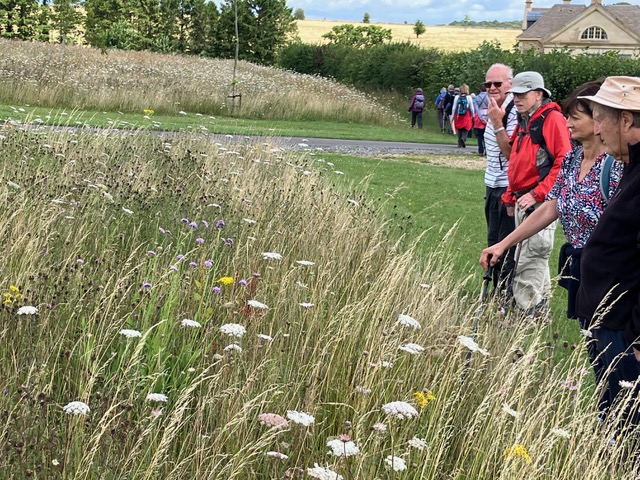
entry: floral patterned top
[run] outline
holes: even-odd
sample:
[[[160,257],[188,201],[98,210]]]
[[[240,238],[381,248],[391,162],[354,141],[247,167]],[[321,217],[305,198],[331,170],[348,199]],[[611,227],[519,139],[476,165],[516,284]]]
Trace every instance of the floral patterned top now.
[[[582,147],[575,147],[564,156],[561,168],[554,185],[548,194],[545,200],[552,200],[557,199],[557,212],[566,238],[574,248],[582,248],[589,238],[606,204],[605,200],[600,191],[600,176],[606,153],[599,156],[590,170],[583,179],[579,181],[580,167],[584,154]],[[611,166],[609,188],[609,199],[617,187],[622,175],[623,165],[615,160]]]

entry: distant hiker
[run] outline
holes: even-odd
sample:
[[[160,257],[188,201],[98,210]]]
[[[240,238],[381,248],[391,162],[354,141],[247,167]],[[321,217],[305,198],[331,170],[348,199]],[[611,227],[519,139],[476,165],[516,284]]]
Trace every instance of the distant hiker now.
[[[512,146],[508,169],[508,188],[501,198],[507,207],[507,213],[515,218],[516,228],[529,214],[540,206],[556,181],[564,157],[572,148],[566,122],[559,105],[550,99],[551,93],[544,85],[544,79],[538,72],[528,71],[520,73],[514,77],[510,91],[514,96],[515,105],[518,111],[518,124],[510,139]],[[553,246],[556,223],[554,222],[519,245],[516,254],[516,265],[512,283],[513,296],[516,306],[526,312],[527,317],[541,316],[546,317],[549,312],[548,300],[551,294],[549,259]]]
[[[445,121],[446,119],[445,110],[447,94],[447,89],[443,86],[436,98],[435,103],[436,108],[438,113],[438,122],[441,133],[445,133]]]
[[[447,132],[452,135],[453,134],[452,125],[452,114],[453,102],[456,95],[454,85],[450,84],[448,87],[445,99],[445,123],[447,128]]]
[[[502,202],[501,198],[508,185],[507,169],[511,148],[509,139],[517,124],[517,110],[513,102],[513,96],[507,93],[511,87],[511,83],[513,75],[511,68],[503,64],[494,64],[488,70],[485,77],[485,85],[489,97],[488,120],[484,134],[485,150],[487,158],[487,164],[484,177],[485,189],[485,215],[487,226],[487,245],[491,246],[501,241],[515,229],[514,217],[507,215],[506,207]],[[495,292],[503,295],[510,295],[511,277],[514,265],[514,248],[511,248],[498,262],[493,271],[493,281]]]
[[[473,119],[473,128],[476,135],[479,155],[485,155],[485,148],[484,135],[488,118],[489,97],[486,91],[486,88],[483,83],[480,88],[480,92],[474,98],[475,115]]]
[[[455,97],[452,108],[455,128],[457,131],[459,148],[466,148],[466,142],[468,133],[473,127],[473,117],[475,113],[474,105],[471,97],[469,97],[469,87],[464,83],[460,88],[460,93]]]
[[[408,112],[412,112],[411,128],[414,128],[417,120],[418,129],[422,129],[423,125],[422,118],[422,113],[425,107],[425,98],[422,89],[418,88],[409,105]]]

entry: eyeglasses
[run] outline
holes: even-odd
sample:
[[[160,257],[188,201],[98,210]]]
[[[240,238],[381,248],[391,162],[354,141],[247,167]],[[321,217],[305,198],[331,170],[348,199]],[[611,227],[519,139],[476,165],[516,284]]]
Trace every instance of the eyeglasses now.
[[[503,84],[504,82],[501,81],[495,82],[488,81],[484,83],[485,88],[490,89],[492,85],[496,87],[496,88],[500,88]]]

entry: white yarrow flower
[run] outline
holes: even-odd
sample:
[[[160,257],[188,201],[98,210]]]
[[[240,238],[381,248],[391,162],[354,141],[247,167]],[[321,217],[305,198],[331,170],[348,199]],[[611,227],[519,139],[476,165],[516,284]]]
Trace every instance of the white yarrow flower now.
[[[322,467],[315,463],[313,467],[307,468],[307,475],[313,478],[321,480],[343,480],[343,477],[336,472],[326,467]]]
[[[220,326],[220,332],[226,335],[234,337],[241,338],[246,333],[246,329],[243,325],[234,323],[230,323]]]
[[[265,334],[257,334],[257,337],[262,340],[268,341],[272,341],[273,339],[274,338],[269,335]]]
[[[275,458],[282,460],[287,460],[289,457],[287,455],[280,452],[274,451],[268,451],[266,454],[267,456]]]
[[[33,306],[22,306],[17,310],[17,314],[20,315],[34,315],[38,314],[38,311],[37,307]]]
[[[428,448],[428,445],[426,441],[416,436],[414,436],[408,443],[410,447],[418,450],[422,451]]]
[[[568,431],[560,428],[553,428],[551,431],[552,434],[561,438],[570,439],[571,435]]]
[[[391,467],[394,471],[398,471],[397,472],[406,470],[407,468],[406,462],[401,458],[396,456],[390,455],[386,457],[385,461],[389,467]]]
[[[142,337],[142,333],[139,331],[132,329],[121,329],[118,333],[128,338],[135,338]]]
[[[315,262],[304,260],[298,260],[294,263],[296,263],[303,266],[314,266],[315,264]]]
[[[164,403],[168,402],[168,398],[165,394],[159,393],[149,393],[146,398],[147,401],[154,402],[159,402]]]
[[[299,305],[305,308],[310,308],[316,305],[310,302],[301,302],[303,303],[299,303]]]
[[[415,355],[419,354],[425,350],[424,347],[423,347],[418,344],[412,343],[411,343],[403,345],[399,347],[400,348],[398,349],[404,351],[413,355]]]
[[[360,453],[359,449],[355,443],[350,440],[345,442],[339,439],[328,440],[327,445],[332,450],[329,453],[337,457],[341,457],[343,456],[347,457],[359,454]]]
[[[401,401],[395,401],[383,405],[382,409],[385,414],[394,416],[399,419],[410,419],[419,415],[418,411],[411,405],[409,403]]]
[[[295,411],[291,410],[287,410],[287,418],[293,422],[305,426],[309,426],[314,423],[315,419],[314,417],[304,412]]]
[[[194,328],[201,328],[202,326],[200,323],[194,320],[190,319],[184,319],[180,322],[183,327]]]
[[[263,259],[268,260],[280,260],[282,259],[282,255],[278,253],[274,252],[264,252],[263,254],[262,252]]]
[[[489,356],[489,352],[478,345],[473,338],[467,336],[459,335],[457,338],[460,343],[471,351],[474,352],[478,352],[485,356]]]
[[[269,307],[265,304],[255,300],[248,300],[247,303],[248,306],[259,309],[268,309]]]
[[[412,317],[408,315],[404,314],[400,314],[398,318],[398,323],[403,326],[411,328],[416,330],[421,328],[421,326],[419,322]]]
[[[79,415],[87,415],[90,411],[90,407],[86,403],[79,401],[72,401],[63,407],[63,411],[68,414]]]
[[[502,407],[502,411],[515,418],[519,418],[521,415],[521,413],[509,407],[507,403],[503,403]]]
[[[619,386],[623,389],[631,389],[635,386],[635,382],[628,381],[624,380],[620,380],[619,382]]]
[[[242,347],[239,345],[235,343],[233,343],[228,345],[222,349],[226,352],[236,352],[241,353],[242,351]]]

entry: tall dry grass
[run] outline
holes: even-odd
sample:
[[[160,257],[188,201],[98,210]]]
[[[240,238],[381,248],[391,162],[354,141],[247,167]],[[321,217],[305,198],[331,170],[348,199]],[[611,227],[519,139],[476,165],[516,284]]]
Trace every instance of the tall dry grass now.
[[[86,110],[141,112],[148,108],[160,113],[176,114],[181,111],[196,113],[234,115],[254,118],[334,120],[383,124],[396,121],[395,116],[372,97],[354,89],[320,77],[309,76],[239,61],[236,91],[243,97],[235,99],[231,98],[233,61],[145,52],[109,51],[106,55],[97,49],[86,47],[0,40],[0,102],[11,104],[74,108]]]
[[[596,421],[594,393],[581,349],[568,353],[560,364],[550,363],[557,345],[543,342],[539,328],[526,328],[519,318],[501,318],[489,304],[480,317],[477,343],[490,354],[469,353],[457,336],[472,336],[478,299],[459,296],[469,279],[453,278],[449,266],[455,253],[455,231],[451,231],[423,262],[393,241],[376,205],[364,195],[348,196],[334,185],[337,173],[321,158],[285,152],[273,144],[217,145],[195,135],[171,141],[107,131],[98,134],[9,129],[2,133],[0,240],[5,248],[0,260],[3,298],[0,361],[2,427],[0,431],[0,475],[4,478],[124,479],[185,479],[305,478],[310,472],[319,478],[488,479],[586,479],[631,478],[634,465],[623,458],[630,436],[610,446],[611,428]],[[262,413],[287,416],[287,411],[303,412],[315,418],[307,427],[290,420],[281,430],[260,423]],[[418,417],[400,420],[384,412],[384,405],[398,400],[419,411]],[[347,458],[328,454],[328,441],[342,435],[342,443],[353,442],[359,452]],[[64,414],[63,407],[73,401],[87,403],[87,414]],[[407,470],[395,473],[386,462],[390,455],[405,461]],[[38,314],[17,314],[23,306],[37,306]],[[122,329],[139,331],[140,337],[127,338]],[[341,475],[313,469],[315,463]]]

